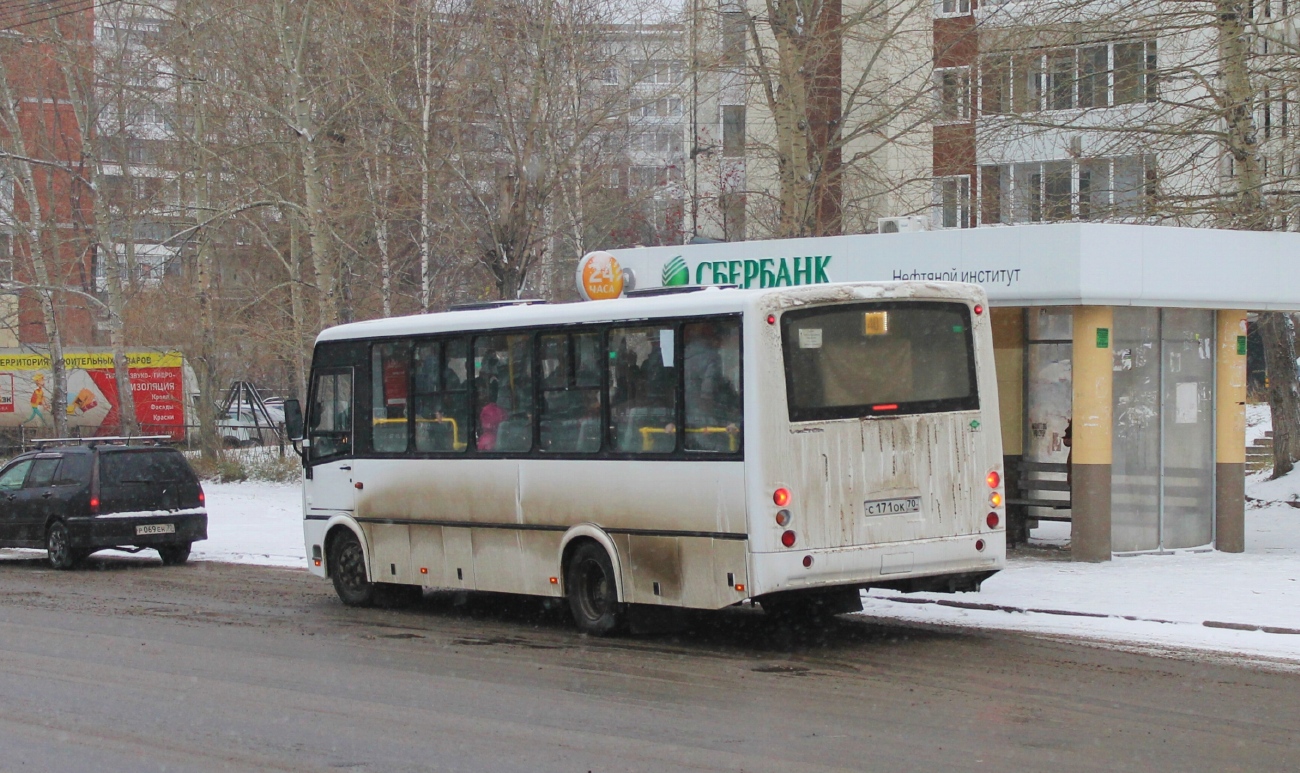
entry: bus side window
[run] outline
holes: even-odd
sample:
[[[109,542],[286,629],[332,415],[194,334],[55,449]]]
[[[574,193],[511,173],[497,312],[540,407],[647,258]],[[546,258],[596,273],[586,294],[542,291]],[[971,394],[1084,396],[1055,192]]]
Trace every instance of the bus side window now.
[[[312,391],[313,397],[308,428],[310,444],[310,459],[315,460],[352,454],[352,374],[350,369],[342,371],[326,371],[317,373]]]
[[[474,339],[474,373],[477,414],[475,441],[477,450],[492,452],[526,452],[531,449],[533,434],[532,336],[527,334],[513,335],[479,336]]]
[[[418,452],[460,452],[466,450],[469,427],[469,395],[466,381],[467,351],[468,347],[466,339],[455,339],[450,341],[421,343],[415,349],[414,413],[415,419],[415,447]]]
[[[615,329],[610,332],[608,350],[610,416],[609,439],[613,450],[628,453],[671,453],[677,448],[677,429],[676,422],[678,371],[675,360],[675,328],[666,326]]]
[[[372,383],[373,401],[372,414],[374,451],[384,453],[404,453],[408,446],[408,423],[410,380],[410,344],[404,343],[375,344],[372,348]]]
[[[600,350],[599,333],[545,335],[538,338],[542,379],[539,412],[540,450],[544,452],[594,453],[600,450],[600,423],[601,403],[599,357]]]
[[[740,324],[735,320],[708,320],[686,324],[683,329],[684,351],[685,448],[689,450],[728,453],[738,452],[741,448],[743,424],[743,408],[741,399]]]

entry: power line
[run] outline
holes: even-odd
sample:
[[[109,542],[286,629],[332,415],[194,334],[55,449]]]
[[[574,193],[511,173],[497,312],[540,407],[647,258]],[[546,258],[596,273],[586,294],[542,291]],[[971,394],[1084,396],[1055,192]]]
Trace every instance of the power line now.
[[[0,30],[14,30],[35,24],[44,23],[72,14],[84,12],[115,3],[121,0],[0,0]]]

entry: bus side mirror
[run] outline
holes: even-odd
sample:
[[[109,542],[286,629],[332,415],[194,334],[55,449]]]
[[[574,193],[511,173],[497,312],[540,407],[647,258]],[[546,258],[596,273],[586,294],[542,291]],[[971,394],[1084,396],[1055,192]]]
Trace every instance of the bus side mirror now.
[[[283,404],[285,420],[285,425],[286,433],[291,440],[299,440],[303,437],[304,423],[299,401],[295,398],[290,398],[285,400]]]

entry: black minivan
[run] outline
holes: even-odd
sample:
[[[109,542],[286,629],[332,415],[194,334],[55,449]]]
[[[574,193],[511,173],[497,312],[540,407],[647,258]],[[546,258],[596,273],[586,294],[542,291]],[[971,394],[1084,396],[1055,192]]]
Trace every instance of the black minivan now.
[[[136,552],[148,548],[156,549],[165,565],[183,564],[189,557],[192,542],[207,539],[207,516],[202,488],[196,475],[179,450],[163,446],[133,446],[87,440],[83,444],[44,448],[17,457],[0,469],[0,547],[46,548],[50,564],[57,569],[71,569],[96,550],[115,548]]]

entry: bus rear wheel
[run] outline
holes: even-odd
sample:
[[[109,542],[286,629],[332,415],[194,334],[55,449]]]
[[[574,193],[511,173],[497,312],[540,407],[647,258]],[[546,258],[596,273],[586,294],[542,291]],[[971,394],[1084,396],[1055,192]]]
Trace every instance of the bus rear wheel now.
[[[336,593],[346,606],[369,607],[376,603],[377,589],[376,584],[369,581],[366,569],[364,552],[358,538],[351,531],[342,530],[330,544],[329,555],[329,571]]]
[[[577,627],[584,633],[600,636],[610,635],[618,631],[624,622],[625,608],[617,599],[617,582],[610,558],[603,547],[593,542],[584,542],[575,549],[566,568],[566,594]]]

